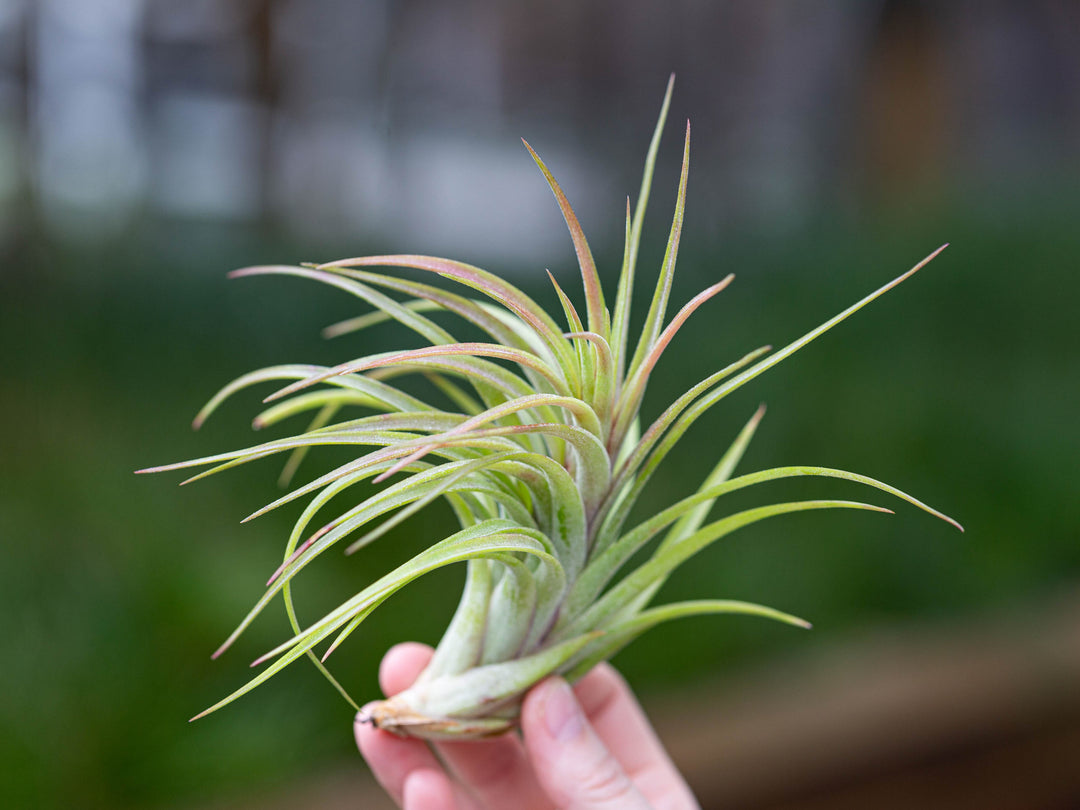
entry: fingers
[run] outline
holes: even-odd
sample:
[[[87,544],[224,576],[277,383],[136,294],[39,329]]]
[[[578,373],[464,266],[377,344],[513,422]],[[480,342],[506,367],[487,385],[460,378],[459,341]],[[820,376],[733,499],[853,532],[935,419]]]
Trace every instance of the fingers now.
[[[640,705],[622,677],[611,665],[604,663],[599,665],[574,686],[574,691],[589,722],[641,793],[657,807],[690,809],[699,807],[689,788],[667,754]]]
[[[606,745],[590,725],[572,690],[561,678],[551,678],[538,685],[526,696],[522,711],[522,725],[526,750],[531,758],[539,780],[546,793],[560,810],[647,810],[650,806]]]
[[[498,808],[513,807],[517,810],[549,810],[550,804],[539,785],[527,760],[521,741],[516,735],[506,734],[494,739],[455,743],[441,743],[437,747],[442,760],[454,773],[464,788],[484,807]],[[431,648],[413,641],[394,646],[384,658],[380,670],[380,684],[388,697],[408,687],[432,658]]]
[[[394,646],[385,655],[380,665],[379,674],[379,683],[385,695],[389,697],[409,687],[416,679],[432,658],[433,650],[427,645],[415,642],[405,642]]]
[[[406,801],[406,793],[428,795],[440,789],[432,775],[446,779],[440,764],[430,750],[419,740],[400,738],[388,732],[377,729],[358,720],[354,724],[354,731],[358,747],[371,768],[377,780],[400,807],[410,808]],[[449,804],[444,805],[449,810],[453,808],[451,794]],[[440,804],[432,803],[431,808],[440,808]]]
[[[353,724],[357,745],[379,782],[399,806],[407,810],[455,810],[453,789],[439,762],[422,741],[401,738],[358,721]],[[380,683],[388,696],[400,691],[412,683],[431,657],[431,649],[424,645],[409,643],[396,646],[384,657],[380,670]]]
[[[667,755],[635,698],[620,676],[607,664],[597,667],[571,690],[561,679],[550,679],[532,690],[526,698],[521,716],[525,742],[511,734],[490,740],[438,744],[438,758],[423,741],[401,738],[359,723],[356,727],[357,743],[380,783],[404,810],[449,810],[476,806],[522,810],[549,810],[553,803],[562,810],[630,810],[653,807],[669,810],[694,810],[698,805]],[[380,668],[380,683],[388,696],[407,688],[431,660],[432,650],[425,645],[407,642],[389,650]],[[461,784],[452,783],[442,765],[446,764]]]
[[[471,794],[484,808],[513,808],[517,810],[550,810],[551,804],[536,778],[519,737],[511,732],[492,739],[453,743],[442,743],[437,746],[441,757]]]
[[[454,794],[450,781],[442,771],[418,770],[411,773],[406,779],[404,785],[402,806],[404,810],[456,810],[457,806],[454,800]]]

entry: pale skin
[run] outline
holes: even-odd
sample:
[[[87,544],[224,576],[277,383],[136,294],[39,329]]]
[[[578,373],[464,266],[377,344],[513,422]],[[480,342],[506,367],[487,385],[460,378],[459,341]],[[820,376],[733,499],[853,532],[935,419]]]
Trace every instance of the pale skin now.
[[[404,810],[700,810],[690,790],[671,761],[625,681],[610,665],[600,664],[571,688],[560,678],[550,678],[533,688],[525,698],[521,718],[521,734],[507,734],[488,740],[437,744],[435,752],[422,740],[401,738],[358,721],[354,725],[357,744],[381,785]],[[408,688],[431,658],[431,648],[414,642],[397,645],[385,655],[380,670],[380,683],[387,697]]]

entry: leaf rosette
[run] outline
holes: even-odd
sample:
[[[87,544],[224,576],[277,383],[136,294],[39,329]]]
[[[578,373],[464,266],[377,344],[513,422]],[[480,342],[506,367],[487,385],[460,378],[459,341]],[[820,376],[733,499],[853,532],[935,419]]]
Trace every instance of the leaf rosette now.
[[[288,455],[281,481],[287,486],[307,450],[328,445],[357,447],[358,456],[266,505],[248,519],[300,498],[309,498],[285,545],[283,560],[263,595],[218,651],[223,652],[280,593],[295,635],[255,661],[266,666],[252,681],[197,716],[225,707],[301,657],[308,657],[353,706],[357,706],[325,667],[325,659],[388,597],[429,572],[460,562],[467,568],[463,595],[430,664],[410,689],[367,708],[367,720],[393,732],[430,739],[463,739],[501,733],[513,727],[524,692],[550,674],[576,679],[657,624],[685,616],[722,613],[751,615],[809,628],[806,621],[767,606],[732,600],[701,600],[651,606],[653,597],[672,571],[707,546],[750,524],[795,512],[825,509],[891,510],[866,503],[832,499],[774,503],[708,519],[725,494],[779,479],[808,476],[844,479],[890,494],[958,527],[957,522],[894,487],[863,475],[823,467],[789,466],[734,476],[765,410],[754,413],[697,491],[633,527],[626,526],[632,507],[657,468],[690,427],[714,405],[917,272],[945,247],[779,351],[763,346],[704,378],[645,426],[639,413],[650,374],[688,317],[733,281],[729,274],[666,318],[684,217],[691,134],[687,124],[676,204],[664,257],[643,327],[632,345],[629,321],[639,246],[658,148],[672,93],[669,81],[634,210],[627,199],[623,260],[613,309],[607,306],[591,250],[567,197],[537,153],[525,145],[551,188],[571,234],[584,288],[584,318],[553,278],[566,327],[517,287],[480,268],[447,259],[415,255],[366,256],[307,266],[260,266],[235,271],[232,276],[289,275],[329,284],[364,301],[373,311],[327,328],[331,338],[393,319],[421,336],[430,346],[366,356],[334,366],[284,365],[257,370],[233,381],[212,398],[195,419],[196,428],[228,397],[252,385],[288,382],[269,396],[254,425],[264,428],[294,415],[314,413],[307,431],[250,447],[140,472],[206,467],[190,481],[269,456]],[[375,581],[309,626],[299,625],[290,588],[297,575],[323,552],[344,544],[354,553],[439,498],[449,502],[461,528]],[[368,480],[385,486],[321,526],[315,519],[340,494]],[[427,315],[450,312],[486,336],[484,341],[461,342]],[[428,379],[444,402],[428,402],[393,385],[398,377],[418,374]],[[377,267],[426,271],[460,285],[458,291],[380,272]],[[652,544],[652,553],[633,570],[625,571],[634,555]]]

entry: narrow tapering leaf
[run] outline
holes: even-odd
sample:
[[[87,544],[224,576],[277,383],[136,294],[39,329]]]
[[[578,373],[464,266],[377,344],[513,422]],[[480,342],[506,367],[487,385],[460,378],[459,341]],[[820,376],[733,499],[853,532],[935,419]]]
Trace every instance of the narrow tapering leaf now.
[[[547,556],[542,550],[518,537],[500,535],[497,530],[483,524],[455,534],[427,550],[363,590],[289,641],[262,657],[260,661],[272,657],[278,658],[272,664],[238,690],[192,718],[197,719],[217,710],[234,701],[268,679],[348,623],[354,616],[379,604],[395,592],[424,574],[451,564],[477,558],[485,558],[495,554],[514,552]]]
[[[684,218],[690,153],[690,125],[688,120],[686,127],[682,166],[674,215],[661,270],[643,329],[632,359],[627,370],[628,376],[633,374],[653,347],[662,330],[675,269]]]
[[[617,382],[621,383],[625,370],[631,301],[633,294],[635,273],[645,213],[647,208],[657,156],[663,128],[666,121],[673,91],[675,75],[670,75],[656,125],[647,152],[642,180],[632,223],[630,221],[629,198],[627,202],[627,229],[623,263],[618,285],[612,331],[612,346],[619,377]]]
[[[837,508],[867,510],[892,514],[891,510],[869,504],[844,501],[821,500],[781,503],[742,511],[709,524],[674,546],[660,551],[617,584],[580,616],[569,623],[563,634],[569,636],[593,629],[603,629],[655,581],[666,576],[703,548],[741,528],[772,517],[799,511]]]
[[[564,217],[572,238],[580,269],[586,297],[586,307],[589,330],[607,337],[610,328],[609,319],[594,259],[580,224],[566,196],[550,171],[528,142],[522,139],[523,143],[547,181]]]
[[[769,619],[805,629],[811,629],[811,624],[803,619],[763,605],[733,600],[696,600],[665,605],[644,611],[631,618],[617,623],[608,629],[605,634],[583,649],[574,659],[572,668],[566,673],[566,678],[572,682],[582,677],[600,662],[608,659],[639,636],[661,623],[685,617],[714,614],[727,614],[751,616]]]
[[[363,266],[389,266],[408,267],[437,273],[477,290],[504,305],[532,326],[537,336],[542,339],[562,366],[564,372],[569,372],[572,359],[571,348],[560,336],[560,331],[550,316],[534,301],[520,290],[497,276],[468,264],[434,257],[417,255],[385,255],[348,258],[323,264],[318,268],[349,268]]]

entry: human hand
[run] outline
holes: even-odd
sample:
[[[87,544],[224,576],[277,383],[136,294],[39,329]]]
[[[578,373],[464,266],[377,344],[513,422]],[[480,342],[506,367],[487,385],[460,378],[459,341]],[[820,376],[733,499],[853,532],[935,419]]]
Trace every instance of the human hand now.
[[[660,810],[696,810],[700,806],[667,755],[640,706],[621,677],[610,665],[600,664],[571,689],[562,679],[550,678],[534,687],[524,699],[521,718],[522,735],[508,734],[485,740],[437,743],[434,750],[421,740],[401,738],[358,721],[353,725],[358,745],[378,780],[403,810]],[[380,684],[388,697],[408,687],[431,659],[431,648],[414,642],[394,646],[384,658],[380,670]]]

